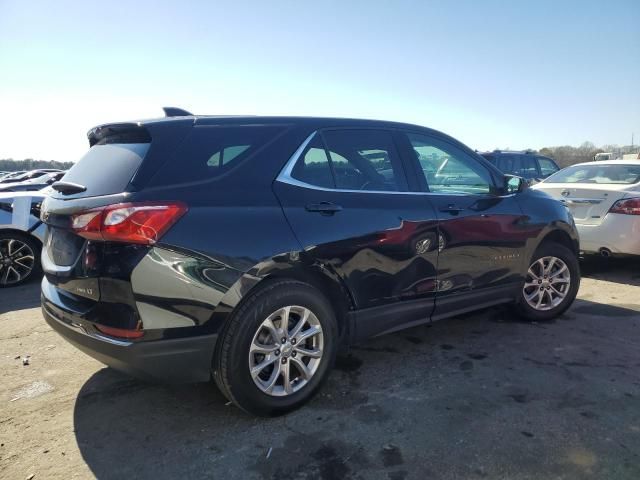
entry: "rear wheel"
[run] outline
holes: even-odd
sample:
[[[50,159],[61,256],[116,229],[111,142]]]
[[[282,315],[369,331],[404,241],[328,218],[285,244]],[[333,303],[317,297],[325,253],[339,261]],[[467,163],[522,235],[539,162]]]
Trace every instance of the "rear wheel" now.
[[[40,269],[40,245],[35,239],[27,235],[17,232],[5,232],[0,234],[0,287],[8,287],[20,285],[30,280]]]
[[[517,304],[518,312],[527,319],[541,321],[553,319],[568,309],[574,301],[577,294],[580,282],[579,266],[577,257],[571,250],[560,244],[549,242],[540,246],[532,258]]]
[[[273,281],[256,292],[235,312],[220,338],[213,365],[215,381],[223,393],[238,406],[248,412],[259,415],[278,415],[297,408],[310,399],[326,377],[335,358],[337,337],[336,321],[330,304],[321,293],[309,285],[293,280]]]

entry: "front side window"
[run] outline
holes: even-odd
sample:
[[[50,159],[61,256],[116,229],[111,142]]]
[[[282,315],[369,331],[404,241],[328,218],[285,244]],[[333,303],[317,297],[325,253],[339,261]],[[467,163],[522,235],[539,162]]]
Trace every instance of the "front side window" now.
[[[606,165],[577,165],[566,168],[545,179],[545,183],[575,183],[598,184],[635,184],[640,182],[640,165],[610,164]]]
[[[541,173],[544,178],[558,171],[558,167],[556,166],[554,162],[549,159],[540,157],[539,156],[538,160]]]
[[[430,192],[441,193],[472,194],[490,194],[492,183],[489,172],[477,161],[461,150],[444,142],[426,135],[413,133],[407,133],[408,139],[415,153],[421,171],[424,175]]]

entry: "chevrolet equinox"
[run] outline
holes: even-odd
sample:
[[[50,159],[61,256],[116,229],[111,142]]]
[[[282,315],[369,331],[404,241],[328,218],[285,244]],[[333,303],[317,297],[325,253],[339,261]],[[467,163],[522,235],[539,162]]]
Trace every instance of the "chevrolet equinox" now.
[[[42,311],[47,322],[74,346],[113,368],[144,378],[172,382],[207,381],[213,378],[226,397],[242,409],[257,415],[278,415],[300,406],[317,391],[330,370],[339,347],[371,337],[499,304],[509,304],[524,318],[541,322],[558,316],[572,304],[579,286],[578,239],[573,219],[563,205],[540,191],[528,189],[521,178],[507,176],[462,143],[440,132],[415,125],[382,121],[324,118],[195,116],[169,107],[162,119],[101,125],[88,132],[90,149],[70,170],[41,208],[41,218],[47,227],[42,255]]]

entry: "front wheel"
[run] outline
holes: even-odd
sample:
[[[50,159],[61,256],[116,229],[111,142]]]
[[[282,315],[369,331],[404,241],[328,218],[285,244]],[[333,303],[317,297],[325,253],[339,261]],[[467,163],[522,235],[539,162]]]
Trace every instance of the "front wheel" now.
[[[231,401],[244,410],[257,415],[278,415],[297,408],[311,398],[326,377],[334,360],[336,352],[337,330],[335,317],[328,301],[321,293],[309,285],[294,280],[283,280],[273,282],[255,292],[234,313],[223,333],[214,360],[213,369],[214,378],[219,388]]]
[[[540,246],[533,256],[525,278],[524,284],[520,292],[517,304],[518,313],[529,320],[538,321],[550,320],[558,316],[568,309],[576,298],[580,282],[580,274],[577,256],[569,249],[560,244],[549,242]]]

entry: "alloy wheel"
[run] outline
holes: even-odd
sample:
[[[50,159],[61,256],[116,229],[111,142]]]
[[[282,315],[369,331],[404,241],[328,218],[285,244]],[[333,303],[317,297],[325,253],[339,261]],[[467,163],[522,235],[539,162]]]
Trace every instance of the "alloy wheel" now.
[[[536,310],[543,311],[550,310],[558,306],[562,302],[569,292],[571,284],[571,276],[569,268],[562,259],[552,256],[547,256],[538,259],[529,267],[523,289],[523,294],[527,304]]]
[[[31,273],[34,267],[35,259],[34,252],[28,244],[18,239],[0,239],[0,285],[9,285],[17,283],[27,278]]]
[[[249,349],[249,365],[251,377],[258,388],[263,392],[272,396],[285,396],[293,394],[309,383],[319,366],[323,355],[324,339],[322,327],[316,315],[310,310],[301,306],[286,306],[269,315],[259,326],[254,336]]]

